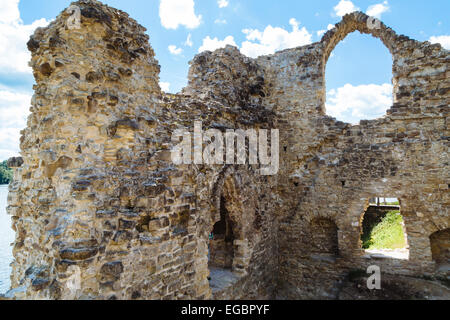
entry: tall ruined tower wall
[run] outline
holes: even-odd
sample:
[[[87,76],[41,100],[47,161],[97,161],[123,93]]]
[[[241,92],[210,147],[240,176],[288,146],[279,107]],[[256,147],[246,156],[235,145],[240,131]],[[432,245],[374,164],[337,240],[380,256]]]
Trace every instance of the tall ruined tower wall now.
[[[318,43],[254,59],[243,56],[236,48],[228,47],[196,56],[191,64],[188,85],[179,96],[162,93],[159,87],[159,67],[144,29],[125,13],[92,0],[81,0],[75,3],[81,10],[80,29],[69,29],[66,22],[71,12],[65,11],[47,27],[36,31],[29,43],[36,84],[28,126],[22,133],[21,150],[23,161],[16,162],[15,176],[10,188],[8,209],[16,232],[11,295],[17,298],[42,299],[88,299],[331,298],[336,297],[335,289],[350,270],[364,267],[374,262],[363,257],[360,241],[361,220],[369,199],[377,195],[400,198],[410,246],[410,260],[400,262],[380,261],[386,272],[413,275],[433,274],[435,270],[431,252],[430,234],[449,228],[449,191],[450,173],[448,167],[449,53],[438,45],[418,42],[396,34],[382,23],[376,30],[367,28],[367,16],[361,13],[350,14]],[[325,64],[332,50],[347,34],[356,30],[372,34],[383,42],[393,55],[394,104],[386,117],[352,126],[325,115]],[[172,134],[177,128],[192,131],[195,121],[202,121],[204,129],[280,129],[280,172],[274,176],[261,176],[255,165],[174,165],[171,160]],[[234,285],[217,292],[209,284],[208,253],[209,235],[220,218],[221,205],[229,212],[234,234]],[[335,231],[338,253],[320,252]]]

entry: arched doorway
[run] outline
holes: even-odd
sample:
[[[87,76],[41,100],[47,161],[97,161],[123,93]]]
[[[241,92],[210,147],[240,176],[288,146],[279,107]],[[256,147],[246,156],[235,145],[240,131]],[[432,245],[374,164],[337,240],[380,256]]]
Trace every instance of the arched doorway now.
[[[242,190],[241,179],[231,175],[232,170],[225,174],[216,190],[216,206],[210,233],[208,239],[208,255],[209,283],[213,294],[222,292],[229,288],[246,274],[249,266],[252,253],[252,243],[254,242],[256,234],[252,226],[255,219],[255,208],[254,204],[245,202],[246,193]]]
[[[400,199],[384,196],[371,198],[363,216],[361,231],[361,239],[362,247],[368,255],[379,258],[383,258],[400,259],[405,260],[409,259],[409,249],[407,235],[405,225],[401,211]]]

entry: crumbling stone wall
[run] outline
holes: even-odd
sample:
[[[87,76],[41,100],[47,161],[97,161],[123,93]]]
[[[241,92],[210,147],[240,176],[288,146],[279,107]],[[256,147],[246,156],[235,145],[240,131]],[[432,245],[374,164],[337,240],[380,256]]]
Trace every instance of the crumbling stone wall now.
[[[430,238],[433,260],[439,264],[449,264],[450,258],[450,229],[444,229],[446,230],[439,231],[431,235]]]
[[[22,160],[10,162],[16,169],[8,200],[15,236],[11,297],[37,299],[177,299],[337,298],[344,276],[351,270],[378,263],[388,273],[414,275],[435,274],[429,235],[449,227],[449,189],[450,173],[448,169],[449,53],[438,45],[419,42],[397,34],[383,24],[377,29],[368,29],[366,15],[358,12],[348,15],[318,43],[254,59],[243,56],[236,48],[230,47],[197,55],[191,63],[188,86],[178,95],[164,94],[159,87],[159,68],[144,28],[124,13],[93,0],[82,0],[73,3],[81,8],[81,29],[68,29],[66,23],[69,14],[66,10],[47,27],[36,31],[28,43],[36,82],[30,117],[21,139]],[[325,71],[326,60],[338,42],[355,30],[378,37],[393,54],[394,105],[386,117],[352,126],[325,116]],[[199,119],[205,128],[228,129],[275,128],[280,130],[280,172],[274,176],[260,176],[256,165],[174,165],[171,160],[172,133],[180,127],[190,131]],[[371,261],[362,257],[360,238],[362,216],[371,197],[384,195],[400,198],[411,252],[410,261]],[[213,296],[208,281],[208,252],[209,236],[220,217],[220,199],[225,198],[233,227],[233,270],[238,278],[234,284]],[[310,236],[316,226],[324,236]],[[312,248],[327,248],[325,255]],[[329,240],[338,238],[334,247]]]
[[[366,24],[368,17],[361,13],[354,13],[347,16],[323,37],[322,42],[257,59],[259,63],[266,65],[272,76],[273,87],[286,93],[272,95],[278,121],[283,121],[285,148],[282,155],[284,171],[281,191],[289,212],[280,221],[279,241],[281,253],[279,295],[290,298],[336,298],[336,291],[350,269],[365,269],[369,265],[379,265],[383,272],[414,275],[433,274],[434,266],[431,256],[429,237],[434,232],[448,228],[449,214],[448,122],[449,108],[449,53],[438,45],[419,42],[397,34],[382,23],[378,29],[369,29]],[[334,46],[350,32],[355,30],[375,36],[385,44],[393,55],[394,104],[385,117],[352,126],[325,116],[325,64]],[[410,261],[385,260],[375,261],[363,257],[360,238],[362,217],[369,204],[369,199],[376,196],[399,198],[406,227],[410,252]],[[311,253],[308,234],[310,221],[318,217],[332,219],[338,227],[339,257],[334,261],[319,259]]]

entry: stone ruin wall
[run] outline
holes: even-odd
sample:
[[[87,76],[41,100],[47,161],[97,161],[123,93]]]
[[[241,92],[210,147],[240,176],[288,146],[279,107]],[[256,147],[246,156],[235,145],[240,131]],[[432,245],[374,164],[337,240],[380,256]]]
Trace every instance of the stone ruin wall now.
[[[366,15],[358,13],[349,14],[317,43],[254,59],[247,58],[231,47],[198,54],[191,63],[188,86],[178,95],[164,94],[159,87],[159,68],[144,28],[125,13],[92,0],[81,0],[74,3],[81,8],[81,29],[69,30],[65,24],[69,15],[66,10],[46,28],[38,29],[29,42],[36,85],[27,127],[21,134],[21,161],[9,161],[16,169],[8,200],[16,237],[13,250],[14,254],[11,297],[19,299],[205,299],[310,298],[333,299],[349,271],[377,264],[387,273],[419,276],[436,274],[432,253],[444,250],[448,239],[450,194],[449,141],[450,56],[448,51],[427,42],[419,42],[397,34],[382,23],[380,29],[368,29]],[[325,114],[325,70],[327,59],[338,42],[354,31],[371,34],[383,42],[393,56],[394,105],[385,117],[354,126],[336,121]],[[171,133],[180,127],[191,131],[195,120],[203,120],[203,128],[230,129],[263,128],[280,130],[280,172],[274,176],[259,176],[256,166],[174,166],[171,161]],[[375,196],[399,197],[408,236],[410,260],[373,260],[363,257],[360,240],[362,217],[370,199]],[[234,225],[234,270],[239,279],[232,287],[213,295],[208,280],[208,235],[220,220],[220,198],[225,199],[227,210]],[[436,233],[442,241],[432,246],[429,239]]]

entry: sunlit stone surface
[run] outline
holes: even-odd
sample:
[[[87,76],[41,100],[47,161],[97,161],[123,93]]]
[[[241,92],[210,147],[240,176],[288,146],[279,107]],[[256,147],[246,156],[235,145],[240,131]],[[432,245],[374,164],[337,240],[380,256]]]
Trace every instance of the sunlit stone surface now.
[[[448,259],[448,237],[431,235],[449,228],[450,181],[449,160],[449,52],[436,45],[399,35],[382,23],[379,28],[369,28],[366,15],[357,12],[347,16],[319,42],[255,59],[245,57],[236,48],[230,47],[197,55],[191,63],[188,86],[178,95],[163,94],[159,86],[159,66],[144,29],[125,13],[93,1],[74,2],[81,10],[80,29],[67,29],[69,14],[66,10],[46,28],[37,30],[29,42],[36,85],[28,125],[21,137],[22,161],[10,161],[16,171],[9,195],[9,211],[16,231],[11,298],[24,299],[334,299],[353,299],[364,296],[401,298],[412,296],[425,299],[449,297],[449,289],[437,282],[449,275],[438,268],[438,262]],[[325,116],[325,64],[334,47],[349,33],[357,30],[378,37],[393,54],[394,104],[385,117],[353,126]],[[194,165],[174,166],[171,160],[171,133],[180,127],[192,131],[195,120],[202,120],[204,128],[231,129],[263,128],[280,130],[280,170],[276,176],[260,176],[256,166]],[[360,234],[362,217],[371,197],[395,197],[400,198],[410,252],[409,259],[368,259],[361,247]],[[233,231],[231,265],[234,284],[212,292],[209,280],[208,255],[209,236],[220,217],[221,197],[225,200]],[[354,275],[363,274],[369,265],[378,265],[393,286],[403,288],[404,296],[383,291],[377,296],[363,287],[352,296]]]

